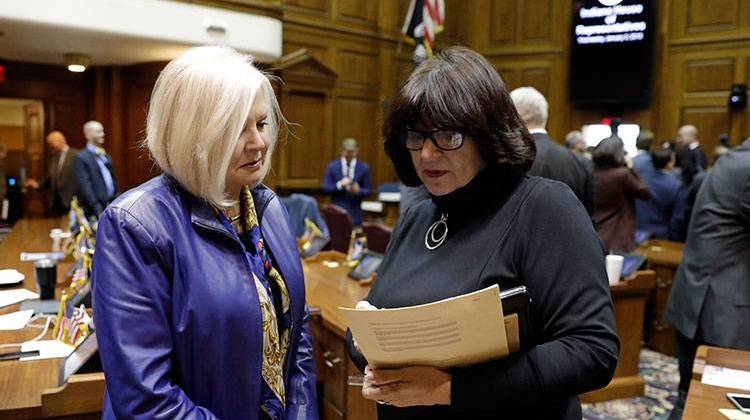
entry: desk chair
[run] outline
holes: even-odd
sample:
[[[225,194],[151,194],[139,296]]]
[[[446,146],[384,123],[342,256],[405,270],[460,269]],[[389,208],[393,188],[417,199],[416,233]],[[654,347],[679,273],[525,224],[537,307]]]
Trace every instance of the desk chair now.
[[[377,223],[363,223],[363,230],[366,236],[367,240],[368,249],[381,254],[384,254],[391,237],[392,229],[385,225]]]
[[[333,204],[328,204],[322,207],[323,218],[328,226],[330,237],[330,243],[331,249],[347,254],[353,226],[353,221],[345,209]]]

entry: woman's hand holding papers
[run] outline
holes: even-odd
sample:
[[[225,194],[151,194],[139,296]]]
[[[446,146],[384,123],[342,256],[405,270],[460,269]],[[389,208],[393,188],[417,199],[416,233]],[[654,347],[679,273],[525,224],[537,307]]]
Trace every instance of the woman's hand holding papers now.
[[[402,407],[421,405],[449,405],[451,401],[451,375],[436,368],[424,366],[415,366],[393,369],[374,369],[366,366],[362,394],[364,398],[395,406]]]

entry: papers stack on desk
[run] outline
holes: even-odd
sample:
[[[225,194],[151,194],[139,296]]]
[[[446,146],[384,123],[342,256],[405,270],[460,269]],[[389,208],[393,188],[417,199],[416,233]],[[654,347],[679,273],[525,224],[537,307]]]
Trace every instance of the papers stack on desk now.
[[[427,304],[395,309],[363,310],[338,308],[347,323],[363,354],[372,366],[382,367],[396,367],[410,365],[426,365],[441,368],[470,365],[504,357],[518,347],[517,316],[516,323],[515,342],[510,344],[506,336],[506,323],[504,319],[499,287],[493,286],[471,293]]]

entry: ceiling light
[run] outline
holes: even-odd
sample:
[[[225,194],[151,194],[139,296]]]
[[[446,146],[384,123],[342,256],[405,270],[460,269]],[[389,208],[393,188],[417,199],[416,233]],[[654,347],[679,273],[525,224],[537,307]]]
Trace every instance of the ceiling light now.
[[[66,66],[69,71],[74,72],[83,72],[87,69],[90,64],[90,58],[88,55],[80,53],[65,53],[64,56]]]

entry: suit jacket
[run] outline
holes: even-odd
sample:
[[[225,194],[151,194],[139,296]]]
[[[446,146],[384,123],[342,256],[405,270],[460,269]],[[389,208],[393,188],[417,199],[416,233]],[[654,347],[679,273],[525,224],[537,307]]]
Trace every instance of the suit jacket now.
[[[596,210],[594,219],[600,238],[607,250],[632,251],[635,247],[635,218],[634,199],[638,197],[644,199],[648,199],[650,195],[647,185],[634,171],[624,167],[597,169],[594,173],[596,184]]]
[[[686,222],[685,213],[686,198],[688,190],[682,186],[681,182],[670,173],[656,170],[641,173],[652,195],[650,200],[637,199],[635,203],[636,207],[636,225],[638,229],[652,232],[656,238],[667,239],[675,241],[684,241],[684,226]]]
[[[701,147],[699,146],[691,150],[688,146],[682,146],[676,152],[676,166],[680,167],[684,184],[690,184],[697,173],[707,168],[707,159]]]
[[[102,419],[261,419],[260,399],[262,378],[263,322],[252,267],[244,243],[223,218],[224,224],[206,202],[188,193],[174,180],[163,175],[155,178],[121,196],[103,213],[98,227],[96,256],[92,272],[93,295],[97,332],[107,386]],[[267,248],[288,289],[292,322],[283,368],[283,377],[286,394],[286,420],[317,420],[315,373],[303,274],[295,239],[289,227],[284,207],[271,190],[261,185],[252,190],[261,231]]]
[[[633,159],[633,163],[634,169],[639,175],[644,176],[648,173],[653,172],[655,169],[652,162],[651,154],[647,151],[643,152],[636,155]]]
[[[82,208],[87,216],[99,216],[109,203],[116,197],[117,185],[114,171],[112,169],[111,164],[112,160],[109,154],[105,155],[109,163],[107,166],[110,172],[114,184],[115,194],[111,196],[108,194],[105,182],[102,176],[96,160],[96,154],[87,149],[84,149],[76,155],[74,163],[74,171],[76,183],[76,193]]]
[[[666,321],[675,326],[680,333],[689,338],[699,338],[713,345],[750,350],[750,336],[747,332],[747,321],[750,317],[750,140],[746,140],[738,149],[733,150],[718,160],[706,177],[698,194],[684,250],[682,263],[679,267],[673,283],[665,317]],[[695,337],[699,329],[701,337]]]
[[[536,157],[530,169],[528,174],[560,181],[568,185],[584,206],[589,214],[593,215],[595,207],[595,185],[593,179],[593,165],[584,158],[553,142],[546,133],[533,133],[536,149]]]
[[[371,176],[369,166],[365,163],[359,160],[356,162],[353,181],[358,183],[360,188],[359,194],[352,194],[345,190],[339,190],[336,185],[344,176],[340,158],[330,162],[326,171],[323,182],[323,189],[325,193],[331,195],[332,199],[332,203],[345,209],[349,214],[354,225],[362,225],[362,218],[361,203],[363,199],[371,194]]]
[[[41,186],[43,188],[49,187],[52,191],[53,195],[57,195],[64,206],[68,208],[72,199],[76,192],[76,183],[74,169],[75,158],[80,151],[79,149],[69,148],[64,157],[61,166],[59,163],[60,157],[60,153],[56,153],[51,156],[48,163],[47,177]]]

